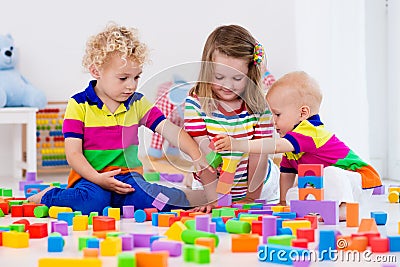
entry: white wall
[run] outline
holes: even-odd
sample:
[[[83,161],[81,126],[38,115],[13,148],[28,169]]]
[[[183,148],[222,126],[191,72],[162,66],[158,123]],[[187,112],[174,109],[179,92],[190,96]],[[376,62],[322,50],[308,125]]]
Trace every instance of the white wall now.
[[[161,71],[174,65],[199,60],[201,56],[202,48],[208,34],[219,25],[233,23],[246,27],[266,47],[270,70],[278,78],[285,73],[300,68],[309,72],[321,83],[325,96],[322,113],[324,121],[357,151],[365,158],[369,159],[369,122],[366,83],[364,32],[364,0],[344,1],[328,0],[324,1],[312,0],[272,0],[260,1],[250,5],[240,0],[200,1],[171,0],[167,1],[132,1],[116,0],[111,2],[98,0],[76,1],[63,1],[41,0],[33,1],[15,0],[11,3],[4,2],[1,6],[22,7],[13,12],[2,12],[0,19],[0,33],[11,33],[20,52],[20,62],[18,68],[35,86],[45,91],[49,101],[60,101],[68,99],[72,94],[83,89],[90,78],[81,68],[81,60],[87,38],[101,30],[110,21],[139,28],[143,40],[150,46],[152,63],[145,68],[141,84],[146,89],[144,93],[152,100],[155,96],[155,85],[151,84],[152,77]],[[6,126],[0,126],[0,170],[0,175],[8,175],[12,172],[5,167],[11,165],[11,157],[3,151],[9,151],[9,140],[13,137]],[[357,116],[356,124],[350,116]],[[146,85],[146,80],[150,80],[150,86]]]

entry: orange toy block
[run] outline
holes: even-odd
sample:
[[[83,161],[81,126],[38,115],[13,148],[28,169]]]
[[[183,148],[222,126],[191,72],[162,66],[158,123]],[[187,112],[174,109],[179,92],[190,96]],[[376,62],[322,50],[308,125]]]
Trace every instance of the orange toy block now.
[[[367,249],[368,243],[368,238],[364,236],[360,236],[356,237],[352,237],[350,245],[344,250],[355,250],[361,252],[365,251]]]
[[[358,233],[363,232],[378,232],[379,234],[379,230],[378,229],[374,218],[363,218],[361,221],[358,231]]]
[[[234,252],[257,252],[258,250],[258,246],[260,241],[260,237],[256,234],[241,234],[235,235],[237,234],[232,234],[231,237],[231,251]]]
[[[29,234],[30,238],[43,238],[48,236],[48,227],[47,223],[34,223],[29,226]]]
[[[108,208],[108,217],[114,218],[116,221],[120,221],[120,208]]]
[[[174,218],[176,216],[173,214],[158,214],[158,226],[161,227],[169,227],[169,220],[170,218]]]
[[[88,230],[88,224],[89,218],[88,220],[88,215],[79,215],[74,217],[73,218],[73,231],[84,231]]]
[[[298,176],[302,177],[305,176],[315,176],[322,177],[323,175],[323,170],[324,168],[322,164],[299,164],[298,167]]]
[[[11,231],[9,232],[3,232],[2,235],[2,242],[4,247],[17,248],[25,248],[29,247],[29,233],[25,232],[21,232]]]
[[[98,231],[116,230],[115,219],[110,217],[104,216],[94,216],[93,219],[93,231],[97,232]]]
[[[205,237],[195,238],[195,244],[198,245],[206,246],[206,247],[210,248],[211,253],[213,253],[215,249],[215,240],[216,239],[212,238]]]
[[[314,196],[315,200],[321,201],[324,200],[324,189],[308,188],[299,188],[299,200],[306,200],[307,196],[311,194],[312,195]]]
[[[167,267],[168,265],[168,261],[169,253],[166,251],[159,251],[151,252],[139,251],[141,252],[136,252],[135,257],[136,255],[136,262],[138,267]]]
[[[99,249],[95,248],[83,248],[83,257],[86,258],[97,258],[99,255]]]
[[[107,238],[100,242],[100,255],[103,256],[115,256],[121,252],[122,250],[122,239],[119,237],[107,237]]]
[[[221,176],[220,174],[219,180],[220,182],[224,182],[224,183],[232,185],[234,183],[234,179],[235,173],[233,173],[225,171],[221,171]]]
[[[232,184],[228,184],[221,181],[218,181],[217,185],[216,192],[222,194],[229,194],[231,190]]]
[[[359,225],[359,203],[348,203],[350,202],[346,203],[346,226],[349,227],[358,227]]]

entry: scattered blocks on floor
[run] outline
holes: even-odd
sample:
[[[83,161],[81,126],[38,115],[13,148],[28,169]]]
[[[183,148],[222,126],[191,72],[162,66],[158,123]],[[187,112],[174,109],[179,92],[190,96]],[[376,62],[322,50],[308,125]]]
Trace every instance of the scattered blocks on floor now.
[[[387,213],[385,212],[371,212],[370,215],[371,213],[371,218],[375,219],[376,224],[379,225],[385,225],[387,220]]]
[[[231,251],[234,252],[257,252],[259,244],[259,236],[255,234],[239,234],[237,235],[232,235],[231,238]]]
[[[21,232],[11,231],[9,232],[3,232],[2,235],[2,243],[4,247],[17,248],[25,248],[29,247],[29,233],[25,232]]]
[[[183,248],[183,260],[186,262],[192,262],[200,264],[205,264],[210,263],[210,249],[207,247],[192,245],[184,245]]]

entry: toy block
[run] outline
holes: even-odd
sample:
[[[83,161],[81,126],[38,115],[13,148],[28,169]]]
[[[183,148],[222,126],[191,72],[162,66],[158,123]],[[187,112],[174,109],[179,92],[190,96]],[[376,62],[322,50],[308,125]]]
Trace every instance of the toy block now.
[[[113,218],[108,217],[104,216],[94,216],[93,219],[93,231],[103,231],[112,230],[116,230],[115,219]]]
[[[290,205],[292,212],[296,212],[298,217],[303,217],[311,213],[319,213],[323,219],[325,225],[338,225],[339,221],[338,205],[336,201],[326,201],[328,200],[323,201],[309,200],[291,200]]]
[[[211,151],[206,155],[206,159],[209,165],[214,168],[216,169],[219,165],[223,162],[222,157],[219,153],[212,151]]]
[[[4,217],[5,216],[3,211],[2,210],[1,208],[0,211],[0,217]]]
[[[34,223],[29,226],[29,234],[30,238],[43,238],[48,236],[48,227],[47,223]]]
[[[62,221],[54,221],[56,222],[52,222],[52,232],[57,232],[61,234],[63,236],[68,236],[68,224],[66,222]]]
[[[346,203],[346,226],[349,227],[358,227],[359,225],[359,203],[348,203],[350,202]]]
[[[210,249],[207,247],[199,246],[195,246],[194,255],[194,262],[198,264],[206,264],[210,263]]]
[[[119,254],[118,255],[117,257],[118,267],[136,267],[136,258],[134,254],[132,253],[123,252]]]
[[[120,208],[109,208],[108,211],[108,216],[115,219],[117,221],[121,220],[120,219],[120,215],[121,213]]]
[[[389,251],[392,252],[400,252],[400,236],[387,236],[387,237],[389,241]]]
[[[388,189],[389,194],[391,192],[399,192],[400,194],[400,187],[396,186],[390,186]]]
[[[145,220],[147,221],[151,221],[152,217],[153,212],[154,213],[157,213],[158,211],[158,209],[156,208],[147,208],[142,210],[146,213],[146,216]]]
[[[323,170],[324,168],[322,164],[299,164],[298,167],[298,175],[299,177],[308,176],[314,176],[323,177]]]
[[[12,189],[7,188],[3,188],[0,192],[0,195],[6,197],[11,197],[13,196]]]
[[[49,208],[47,206],[43,205],[38,205],[40,206],[36,206],[33,211],[34,217],[39,218],[48,217],[49,213],[48,214]]]
[[[282,228],[289,228],[291,229],[294,236],[297,236],[297,229],[302,228],[310,228],[311,230],[311,222],[307,220],[286,220],[282,222]]]
[[[144,210],[139,209],[134,212],[134,217],[136,222],[141,223],[146,221],[146,214]]]
[[[371,194],[376,195],[384,195],[385,193],[385,185],[381,185],[381,186],[376,187],[373,189],[373,193]]]
[[[296,217],[296,213],[294,212],[273,212],[272,215],[275,216],[285,219],[294,220]]]
[[[382,253],[389,252],[389,239],[387,238],[375,237],[371,239],[371,250],[374,254],[374,252]]]
[[[219,179],[220,182],[223,182],[227,184],[233,184],[234,182],[235,173],[234,172],[222,171],[221,172],[221,173],[218,179]]]
[[[254,234],[259,234],[257,235],[262,236],[262,225],[263,225],[262,221],[253,221],[251,224],[251,233]]]
[[[371,218],[374,218],[376,222],[377,225],[385,225],[387,220],[387,213],[385,212],[371,212],[370,215],[371,213]]]
[[[400,220],[398,223],[398,234],[400,234]]]
[[[24,217],[23,210],[23,206],[21,205],[14,205],[12,206],[11,207],[11,217]]]
[[[86,247],[87,248],[92,248],[99,249],[100,247],[100,239],[98,238],[85,238],[82,242],[85,242],[84,240],[86,240],[86,246],[84,243],[80,244],[82,245],[81,248],[81,249]]]
[[[169,218],[168,227],[170,227],[174,222],[182,220],[181,219],[181,217],[171,217]]]
[[[170,257],[176,257],[181,256],[182,252],[182,242],[178,241],[168,240],[157,240],[153,242],[152,242],[150,247],[151,251],[168,251]]]
[[[188,229],[192,230],[196,230],[196,221],[194,220],[186,220],[184,223],[187,228]]]
[[[179,183],[183,181],[185,176],[183,174],[179,173],[161,173],[160,176],[160,180],[162,181],[175,182]]]
[[[47,240],[48,248],[47,252],[62,252],[65,244],[65,242],[61,234],[57,233],[53,233],[49,235]]]
[[[285,206],[278,205],[276,206],[272,206],[271,209],[273,212],[283,212],[283,210]]]
[[[88,240],[95,239],[96,239],[96,238],[89,236],[91,237],[87,236],[83,236],[78,238],[78,250],[80,251],[84,249],[85,248],[87,248]]]
[[[319,244],[318,248],[319,252],[319,255],[322,255],[321,259],[324,260],[329,260],[330,255],[329,254],[331,253],[326,253],[326,251],[330,251],[335,250],[336,248],[336,238],[335,231],[331,230],[320,230],[319,235]]]
[[[257,252],[258,247],[259,243],[259,237],[258,235],[250,234],[233,234],[235,235],[231,235],[231,251],[234,252]]]
[[[24,219],[19,219],[21,220],[18,220],[12,223],[13,224],[22,224],[24,225],[24,229],[21,231],[27,231],[29,230],[30,222],[28,220]],[[10,230],[12,230],[11,228]]]
[[[125,235],[120,235],[120,236],[122,243],[122,251],[128,251],[133,250],[134,246],[134,239],[133,235],[127,234],[123,234]]]
[[[63,207],[55,206],[51,206],[49,209],[48,214],[49,212],[49,217],[57,219],[58,217],[58,213],[63,212],[72,212],[72,209],[69,207]]]
[[[250,233],[251,229],[251,225],[249,222],[233,220],[228,220],[226,223],[226,229],[228,233],[241,234]]]
[[[376,237],[380,237],[380,233],[378,232],[363,232],[359,233],[356,234],[362,234],[362,236],[366,237],[368,242],[367,246],[371,246],[372,239]],[[352,236],[357,236],[353,234],[352,234]]]
[[[198,231],[210,232],[210,224],[211,220],[209,215],[200,215],[195,217],[195,229]]]
[[[25,224],[12,224],[8,227],[10,227],[10,231],[22,232],[26,232],[25,228]]]
[[[77,216],[73,217],[73,231],[84,231],[88,230],[88,216],[86,215],[79,215],[81,216]]]
[[[98,216],[99,216],[98,212],[90,212],[89,217],[88,224],[91,225],[93,224],[93,217]]]
[[[134,246],[135,248],[140,247],[144,247],[149,248],[150,246],[150,239],[153,235],[154,236],[156,235],[152,233],[133,233],[135,234],[131,234],[134,238]]]
[[[315,200],[321,201],[324,200],[324,189],[308,188],[300,188],[298,189],[299,195],[299,200],[306,200],[308,196],[309,195],[310,195],[314,196]]]
[[[195,244],[198,245],[204,246],[209,248],[211,253],[213,253],[215,249],[215,239],[211,238],[203,237],[202,238],[198,238],[195,240]]]
[[[157,208],[157,209],[161,211],[165,206],[168,203],[169,199],[170,198],[160,192],[156,197],[152,203],[153,206]]]
[[[63,221],[67,222],[68,225],[71,226],[73,225],[73,218],[75,217],[75,213],[73,212],[60,212],[57,214],[57,218],[59,221]]]
[[[9,207],[8,203],[4,202],[1,202],[0,204],[0,208],[3,212],[6,216],[9,212]]]
[[[243,204],[242,208],[243,210],[247,210],[262,209],[263,208],[263,204],[259,203],[245,203],[247,204]]]
[[[184,262],[194,262],[195,256],[195,251],[197,246],[193,245],[190,245],[186,244],[183,246],[182,253]]]
[[[311,223],[311,228],[313,229],[317,229],[318,227],[318,217],[315,215],[305,215],[304,218],[305,219],[310,221]]]
[[[99,249],[97,248],[85,248],[81,251],[83,252],[83,257],[86,258],[98,258],[99,254]]]
[[[358,231],[359,233],[362,232],[379,232],[378,228],[377,227],[377,223],[376,225],[375,219],[371,218],[363,218],[361,221]]]
[[[291,246],[300,248],[304,248],[307,249],[308,247],[308,240],[304,238],[299,238],[301,239],[297,238],[299,239],[292,239],[291,242]]]
[[[145,172],[143,176],[146,181],[151,182],[159,181],[160,179],[160,173],[158,172],[147,172],[146,174]]]
[[[226,232],[226,229],[225,224],[222,219],[222,218],[217,217],[219,218],[214,218],[210,219],[216,224],[216,232]]]
[[[100,242],[100,255],[103,256],[115,256],[121,252],[122,250],[122,242],[121,238],[117,237],[107,237],[107,238]]]
[[[222,158],[223,162],[222,163],[222,170],[225,172],[231,173],[235,173],[239,162],[241,161],[239,160],[228,158]]]
[[[123,211],[123,218],[134,218],[134,212],[135,210],[133,205],[127,205],[122,207]]]
[[[24,193],[25,197],[28,197],[38,193],[48,187],[50,186],[47,184],[25,184],[24,187]]]
[[[309,242],[314,242],[315,238],[315,230],[311,228],[297,228],[296,233],[298,239],[305,239]]]
[[[277,233],[277,218],[274,216],[263,216],[262,219],[262,230],[263,242],[264,244],[268,242],[267,241],[268,237],[273,236],[275,236]]]
[[[172,209],[171,212],[173,212],[177,214],[177,217],[181,217],[181,212],[185,211],[182,209]]]
[[[186,229],[187,230],[182,231],[181,237],[183,242],[187,244],[194,244],[196,239],[202,237],[209,237],[215,239],[216,247],[218,247],[219,242],[219,238],[216,234],[199,231]]]
[[[26,203],[22,205],[23,209],[23,213],[24,217],[35,217],[34,213],[34,209],[41,204],[30,203]]]
[[[165,236],[158,235],[160,236],[156,235],[153,235],[155,236],[151,236],[150,239],[150,246],[151,248],[151,244],[155,241],[161,239],[167,239],[167,237]]]
[[[108,210],[110,207],[111,206],[108,206],[104,207],[102,212],[102,216],[108,216]]]
[[[298,179],[298,188],[306,188],[311,187],[317,189],[322,189],[324,188],[323,181],[323,177],[313,176],[299,176]]]
[[[217,185],[216,192],[220,194],[229,194],[231,190],[232,184],[227,184],[223,182],[219,181],[218,181]]]
[[[135,257],[136,255],[136,263],[138,267],[167,267],[168,265],[168,252],[166,251],[146,252],[144,251],[138,251],[140,252],[136,252]]]
[[[173,217],[177,217],[173,214],[158,214],[158,226],[161,227],[169,227],[169,219]]]
[[[399,192],[397,191],[391,191],[393,192],[389,192],[388,195],[388,201],[391,203],[399,203],[399,197],[400,199]]]
[[[97,258],[83,258],[79,259],[73,258],[40,258],[38,262],[38,267],[55,267],[53,266],[62,267],[78,266],[93,267],[101,267],[102,265],[102,260],[101,260]]]
[[[291,241],[296,238],[294,235],[285,235],[285,234],[283,235],[269,236],[266,243],[271,244],[273,244],[285,246],[291,246]]]
[[[9,232],[3,232],[2,235],[2,244],[4,247],[17,248],[25,248],[29,247],[29,234],[26,232],[21,232],[11,231]]]
[[[309,251],[305,249],[297,248],[288,246],[284,246],[275,244],[269,244],[265,245],[260,245],[258,249],[258,260],[262,262],[266,262],[271,263],[289,265],[294,265],[294,261],[297,255],[301,257],[303,255],[309,255]]]

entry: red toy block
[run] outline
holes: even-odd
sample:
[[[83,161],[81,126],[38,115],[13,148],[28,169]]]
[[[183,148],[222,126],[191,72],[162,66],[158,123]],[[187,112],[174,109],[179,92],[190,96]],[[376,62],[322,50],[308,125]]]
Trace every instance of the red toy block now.
[[[387,238],[373,237],[370,242],[371,250],[373,252],[378,252],[380,253],[389,252],[389,239]]]
[[[92,221],[93,229],[94,232],[100,231],[115,230],[116,230],[115,219],[116,218],[113,218],[105,216],[94,216]]]
[[[323,170],[324,168],[322,164],[299,164],[298,167],[298,175],[299,177],[308,176],[314,176],[323,177]]]
[[[189,214],[192,212],[188,211],[181,211],[180,214],[181,217],[189,217]]]
[[[178,216],[180,217],[170,217],[169,220],[169,228],[174,222],[179,221],[180,221],[182,217]]]
[[[6,202],[1,202],[0,205],[0,209],[2,209],[2,210],[5,215],[9,214],[9,204]]]
[[[311,223],[311,228],[313,229],[317,229],[318,227],[318,217],[315,215],[305,215],[304,218],[305,219],[310,221]]]
[[[21,205],[15,205],[11,206],[11,217],[22,217],[24,216],[23,211],[23,206]]]
[[[224,216],[222,217],[221,217],[224,223],[225,224],[228,220],[232,219],[232,217]]]
[[[261,236],[262,236],[262,221],[252,221],[251,226],[251,233],[253,234],[257,234]]]
[[[27,203],[26,203],[22,205],[23,207],[23,213],[24,217],[35,217],[34,213],[34,209],[38,206],[42,206],[44,204]]]
[[[47,223],[34,223],[29,226],[29,232],[30,238],[43,238],[48,236],[48,227]]]
[[[314,242],[315,238],[315,230],[311,228],[298,228],[297,231],[297,238],[300,239],[305,239],[309,242]]]
[[[307,250],[308,246],[308,240],[304,238],[300,238],[302,239],[292,239],[291,241],[291,245],[294,247],[302,248],[306,248]]]
[[[236,218],[237,216],[238,218],[239,213],[248,213],[248,210],[240,209],[236,209],[238,210],[234,210]]]
[[[24,230],[25,232],[29,230],[30,222],[28,220],[24,219],[20,219],[20,220],[15,221],[11,224],[24,224],[25,226],[25,230]]]
[[[370,246],[373,244],[371,243],[373,238],[378,238],[380,237],[380,233],[378,232],[363,232],[364,236],[367,237],[368,241],[368,246]]]
[[[158,211],[158,209],[156,208],[146,208],[144,209],[143,209],[146,214],[146,221],[151,221],[152,219],[152,213],[157,213]]]

